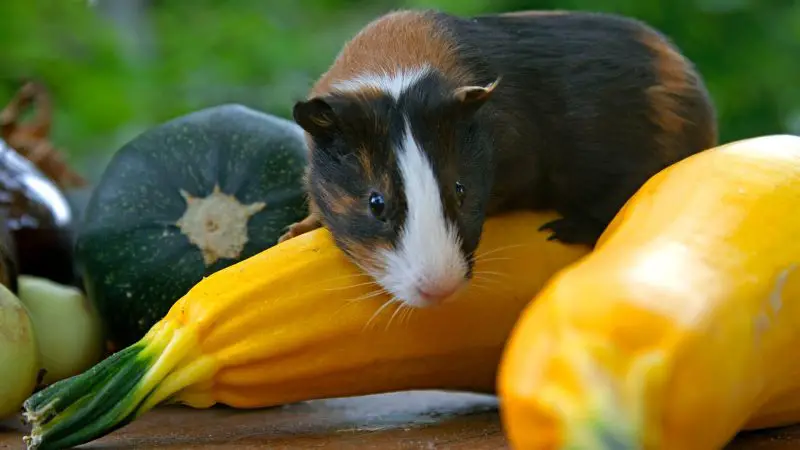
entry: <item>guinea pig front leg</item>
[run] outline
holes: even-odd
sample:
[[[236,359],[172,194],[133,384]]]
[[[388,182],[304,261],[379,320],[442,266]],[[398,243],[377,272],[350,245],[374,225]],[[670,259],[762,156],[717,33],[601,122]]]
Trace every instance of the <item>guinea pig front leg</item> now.
[[[562,217],[540,226],[540,231],[550,230],[552,233],[548,240],[557,240],[566,244],[581,244],[594,247],[602,234],[627,201],[640,189],[650,175],[658,171],[652,171],[633,174],[617,180],[613,187],[604,189],[600,188],[579,190],[575,189],[571,190],[572,195],[568,201],[555,208],[560,213]]]
[[[306,218],[289,226],[287,232],[282,235],[278,240],[278,244],[292,238],[296,237],[321,227],[321,223],[314,214],[309,214]]]

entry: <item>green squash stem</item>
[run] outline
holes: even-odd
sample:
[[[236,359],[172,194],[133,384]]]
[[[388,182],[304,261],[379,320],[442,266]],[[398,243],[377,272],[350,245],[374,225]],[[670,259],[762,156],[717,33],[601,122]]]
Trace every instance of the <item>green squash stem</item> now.
[[[28,450],[41,450],[67,448],[85,443],[103,436],[126,425],[158,404],[168,400],[171,395],[192,384],[210,379],[216,371],[216,364],[208,357],[197,355],[197,335],[191,327],[178,327],[172,322],[166,321],[158,324],[138,342],[110,356],[82,374],[60,381],[33,395],[24,402],[24,419],[32,425],[31,433],[23,438]]]

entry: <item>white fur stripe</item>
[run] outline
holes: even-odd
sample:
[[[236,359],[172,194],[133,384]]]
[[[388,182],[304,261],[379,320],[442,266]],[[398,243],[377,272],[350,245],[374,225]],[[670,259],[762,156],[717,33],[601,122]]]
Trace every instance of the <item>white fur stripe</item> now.
[[[351,92],[362,90],[366,88],[372,88],[380,90],[392,96],[396,100],[400,97],[402,93],[408,89],[427,74],[430,69],[430,65],[424,65],[420,67],[408,69],[402,68],[393,73],[386,72],[380,73],[365,73],[348,80],[339,81],[332,86],[334,90]]]
[[[436,290],[445,287],[455,287],[464,281],[467,265],[461,253],[457,228],[445,218],[441,200],[440,189],[429,161],[415,140],[407,119],[403,147],[398,150],[398,162],[404,184],[407,203],[407,216],[398,240],[396,251],[385,253],[386,271],[379,279],[383,286],[404,302],[413,306],[425,306],[424,300],[420,297],[418,289]]]

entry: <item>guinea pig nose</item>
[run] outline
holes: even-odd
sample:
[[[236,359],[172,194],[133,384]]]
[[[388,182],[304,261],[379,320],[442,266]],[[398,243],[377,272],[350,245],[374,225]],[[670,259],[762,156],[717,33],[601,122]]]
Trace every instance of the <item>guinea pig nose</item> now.
[[[458,290],[459,284],[435,284],[433,285],[426,285],[418,288],[420,296],[427,302],[436,303],[448,298]]]

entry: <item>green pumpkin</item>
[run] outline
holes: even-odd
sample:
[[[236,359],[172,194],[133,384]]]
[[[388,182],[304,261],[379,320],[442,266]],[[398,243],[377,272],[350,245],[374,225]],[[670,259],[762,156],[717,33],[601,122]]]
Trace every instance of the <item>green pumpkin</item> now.
[[[292,122],[239,105],[226,104],[190,113],[150,129],[126,144],[114,155],[89,199],[77,237],[76,255],[87,293],[97,307],[106,325],[108,338],[116,348],[127,346],[141,338],[155,322],[161,319],[175,302],[204,277],[273,246],[289,225],[305,217],[307,210],[303,181],[307,148],[299,127]]]

